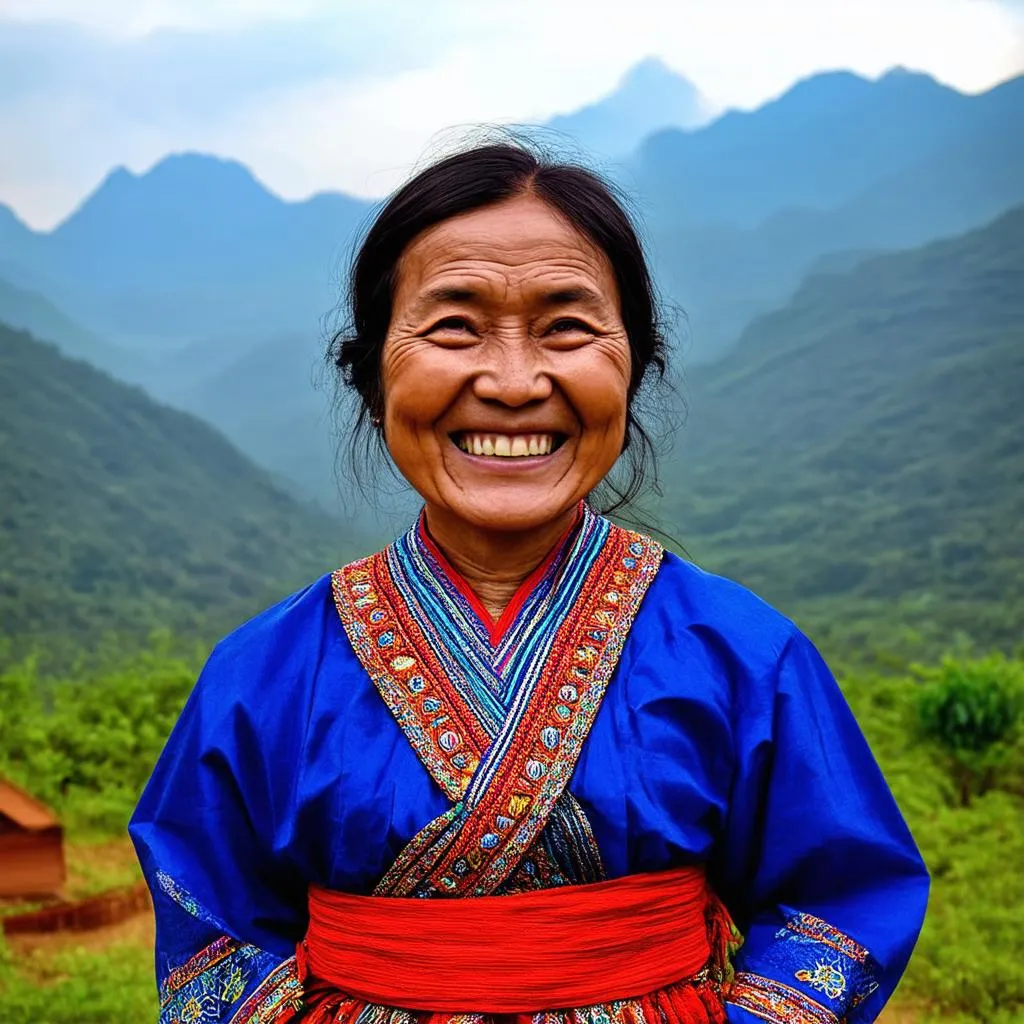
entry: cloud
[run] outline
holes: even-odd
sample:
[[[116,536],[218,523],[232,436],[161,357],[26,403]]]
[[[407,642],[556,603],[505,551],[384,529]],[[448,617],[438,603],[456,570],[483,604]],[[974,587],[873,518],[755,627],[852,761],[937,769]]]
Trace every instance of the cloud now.
[[[167,27],[139,37],[104,36],[70,23],[0,22],[0,103],[22,102],[41,96],[55,97],[84,92],[114,113],[156,119],[214,116],[251,96],[326,78],[340,80],[374,76],[382,65],[397,71],[422,63],[425,52],[405,36],[394,36],[383,21],[375,19],[355,30],[334,20],[264,22],[232,30],[202,31]]]
[[[0,164],[0,197],[37,225],[53,224],[115,164],[143,170],[168,152],[195,148],[243,160],[280,193],[295,198],[326,187],[377,196],[393,186],[445,128],[482,122],[538,121],[579,107],[610,91],[628,67],[651,53],[662,57],[722,106],[755,107],[816,70],[844,67],[873,76],[898,63],[925,71],[965,91],[981,91],[1024,65],[1022,3],[990,0],[792,0],[773,4],[758,0],[629,0],[373,0],[36,0],[5,0],[0,22],[0,138],[5,139],[5,159]]]
[[[267,21],[302,20],[331,8],[327,0],[99,0],[86,4],[76,0],[5,0],[3,14],[7,19],[27,21],[61,21],[120,36],[140,35],[164,28],[210,31],[261,23]],[[348,12],[358,15],[366,11],[370,4],[356,0],[345,0]]]

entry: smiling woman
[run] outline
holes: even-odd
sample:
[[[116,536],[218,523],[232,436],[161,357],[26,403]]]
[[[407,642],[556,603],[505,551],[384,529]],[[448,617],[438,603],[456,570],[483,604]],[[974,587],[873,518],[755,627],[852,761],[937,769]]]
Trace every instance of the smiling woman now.
[[[339,569],[236,631],[215,650],[140,802],[130,828],[155,898],[162,1021],[479,1024],[509,1014],[526,1024],[703,1024],[726,1021],[826,1024],[873,1021],[903,971],[922,920],[929,881],[913,842],[831,674],[795,626],[737,585],[704,573],[594,511],[588,499],[624,453],[646,450],[634,403],[645,381],[665,368],[650,279],[636,232],[610,188],[585,169],[540,161],[524,147],[503,144],[464,151],[423,171],[386,203],[364,241],[352,275],[353,331],[336,345],[336,364],[362,401],[362,414],[425,504],[416,525],[384,551]]]

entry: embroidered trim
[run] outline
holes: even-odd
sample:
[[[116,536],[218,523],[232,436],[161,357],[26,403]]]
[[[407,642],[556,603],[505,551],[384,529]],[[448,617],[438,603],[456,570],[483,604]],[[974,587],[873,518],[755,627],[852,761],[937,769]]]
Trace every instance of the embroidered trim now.
[[[179,967],[171,971],[160,989],[160,1020],[166,1024],[197,1024],[208,1021],[220,1021],[243,996],[252,982],[274,972],[278,964],[277,958],[253,945],[242,943],[223,935]]]
[[[299,977],[295,957],[290,957],[279,964],[272,972],[267,975],[254,992],[236,1012],[229,1024],[275,1024],[286,1021],[303,1008],[303,986]]]
[[[856,962],[863,963],[867,961],[870,955],[868,950],[850,937],[821,919],[805,913],[800,913],[787,919],[786,929],[795,934],[828,946]]]
[[[222,936],[177,968],[171,970],[161,986],[161,1005],[166,1004],[174,993],[193,982],[202,974],[224,960],[231,957],[239,950],[241,943],[227,936]]]
[[[802,992],[767,977],[746,972],[737,973],[726,994],[726,1001],[750,1012],[773,1024],[841,1024],[840,1019],[832,1011],[811,999]]]
[[[529,632],[515,630],[530,656],[516,659],[512,703],[493,739],[459,665],[449,662],[439,644],[430,642],[431,628],[415,589],[403,581],[399,544],[335,572],[332,581],[337,610],[354,650],[422,762],[456,806],[430,824],[407,845],[375,890],[380,895],[483,895],[495,892],[517,867],[542,832],[570,778],[643,596],[658,570],[663,553],[656,541],[619,528],[585,509],[579,533]],[[577,859],[583,865],[601,862],[589,827],[570,804],[564,817],[571,837],[594,846]],[[567,884],[570,880],[555,874],[537,884]]]
[[[468,786],[488,739],[473,716],[462,713],[457,720],[458,731],[445,727],[451,725],[451,714],[439,714],[443,706],[437,694],[442,683],[420,667],[423,653],[406,640],[409,631],[395,627],[393,597],[385,557],[377,554],[358,561],[332,574],[332,588],[337,610],[354,651],[418,756],[449,798],[457,802]],[[458,715],[462,705],[449,709]]]
[[[579,597],[582,607],[567,619],[555,639],[552,654],[536,693],[524,710],[516,732],[516,742],[503,761],[501,771],[482,793],[472,827],[464,827],[445,863],[450,865],[461,851],[485,846],[497,834],[483,829],[508,817],[522,821],[518,829],[509,829],[509,840],[493,844],[494,857],[471,890],[476,896],[491,892],[512,870],[540,834],[572,774],[642,600],[660,565],[663,550],[654,542],[614,527],[588,580],[587,590]],[[537,780],[531,765],[548,765]]]
[[[161,891],[183,910],[196,919],[226,932],[228,927],[218,918],[209,913],[190,893],[178,884],[176,880],[162,870],[157,870],[155,876],[156,881]]]
[[[293,958],[283,961],[266,951],[225,934],[220,936],[178,967],[171,969],[161,984],[159,993],[161,1024],[199,1024],[224,1020],[253,983],[256,989],[230,1019],[238,1024],[283,1024],[290,1012],[299,1009],[302,991]],[[192,895],[165,872],[157,871],[154,876],[159,890],[186,913],[207,925],[224,928],[223,923],[207,911]]]
[[[776,931],[773,941],[758,959],[758,969],[769,971],[775,977],[791,977],[812,992],[821,994],[834,1014],[841,1018],[875,992],[879,986],[880,966],[866,948],[828,922],[810,914],[782,908],[787,917],[784,926]]]

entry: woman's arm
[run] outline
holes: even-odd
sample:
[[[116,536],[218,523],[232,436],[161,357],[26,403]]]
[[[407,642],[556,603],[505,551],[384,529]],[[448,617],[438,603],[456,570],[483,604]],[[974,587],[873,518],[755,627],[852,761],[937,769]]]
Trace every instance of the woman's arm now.
[[[785,646],[773,684],[739,696],[743,706],[736,708],[740,759],[720,861],[722,892],[746,937],[727,1004],[731,1022],[765,1020],[782,1024],[866,1024],[877,1017],[905,969],[924,918],[929,882],[925,866],[877,765],[831,673],[808,640],[796,633]]]
[[[305,927],[306,888],[289,864],[279,839],[287,831],[295,762],[268,763],[268,738],[262,735],[235,683],[245,661],[221,647],[212,655],[171,736],[138,805],[129,829],[153,897],[156,920],[156,969],[161,1005],[159,1021],[212,1020],[283,1022],[294,1017],[301,991],[292,952]]]

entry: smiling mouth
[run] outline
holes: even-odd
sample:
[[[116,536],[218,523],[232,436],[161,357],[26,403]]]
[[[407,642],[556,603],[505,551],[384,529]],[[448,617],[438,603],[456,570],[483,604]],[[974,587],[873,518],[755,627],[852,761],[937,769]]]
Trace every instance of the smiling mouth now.
[[[549,456],[560,447],[566,439],[565,435],[550,433],[513,434],[485,433],[465,431],[450,435],[453,441],[459,449],[470,455],[505,458],[525,458]]]

